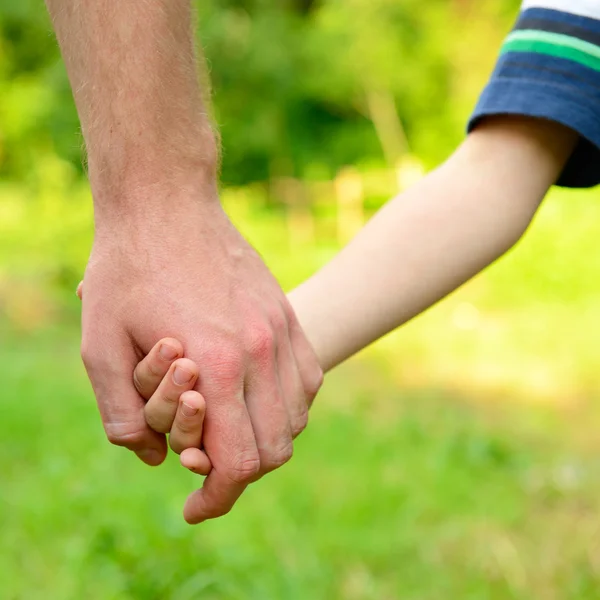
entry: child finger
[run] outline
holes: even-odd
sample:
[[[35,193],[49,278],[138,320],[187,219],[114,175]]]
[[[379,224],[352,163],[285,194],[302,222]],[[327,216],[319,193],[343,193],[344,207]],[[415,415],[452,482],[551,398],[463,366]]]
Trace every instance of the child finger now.
[[[206,406],[204,399],[201,394],[195,391],[189,391],[181,394],[177,411],[169,437],[169,443],[173,451],[179,454],[184,450],[188,448],[199,448],[202,442],[202,432]]]
[[[185,358],[180,358],[171,365],[167,374],[163,379],[144,407],[145,417],[149,426],[157,432],[170,433],[178,408],[180,396],[185,392],[193,389],[198,377],[198,368],[194,362]]]
[[[183,356],[183,348],[181,343],[177,340],[173,338],[165,338],[161,340],[151,349],[149,354],[139,362],[135,368],[133,376],[136,388],[140,394],[145,400],[149,400],[156,391],[174,361]]]
[[[182,452],[180,456],[180,461],[183,466],[193,472],[204,476],[208,475],[212,467],[210,460],[205,452],[204,452],[198,448],[188,448]]]

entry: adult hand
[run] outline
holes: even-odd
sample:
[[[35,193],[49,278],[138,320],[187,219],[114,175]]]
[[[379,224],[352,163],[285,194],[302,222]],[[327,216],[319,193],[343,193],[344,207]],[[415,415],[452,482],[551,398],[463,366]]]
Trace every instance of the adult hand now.
[[[144,390],[136,390],[132,373],[137,363],[160,338],[169,337],[182,341],[184,354],[199,366],[199,376],[195,387],[206,399],[204,446],[214,467],[201,488],[189,497],[183,514],[188,522],[195,523],[227,513],[248,484],[291,459],[294,438],[306,427],[309,405],[322,383],[322,370],[281,288],[258,256],[229,221],[212,192],[213,200],[198,202],[198,194],[185,190],[170,195],[168,202],[134,202],[138,210],[103,216],[96,224],[96,236],[84,280],[82,356],[98,402],[107,437],[114,444],[132,449],[146,464],[157,465],[163,461],[166,454],[165,432],[169,431],[178,405],[167,394],[162,400],[161,417],[149,427],[144,418]]]

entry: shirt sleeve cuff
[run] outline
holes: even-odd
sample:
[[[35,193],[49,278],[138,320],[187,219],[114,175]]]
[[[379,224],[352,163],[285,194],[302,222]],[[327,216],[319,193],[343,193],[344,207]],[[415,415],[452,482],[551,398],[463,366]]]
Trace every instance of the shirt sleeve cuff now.
[[[476,128],[479,122],[484,118],[496,115],[520,115],[550,120],[566,126],[577,132],[581,137],[573,153],[556,183],[561,186],[585,188],[594,186],[600,183],[600,115],[598,111],[598,100],[589,98],[570,87],[550,82],[530,81],[521,78],[515,79],[504,78],[491,81],[482,94],[468,125],[469,132]]]

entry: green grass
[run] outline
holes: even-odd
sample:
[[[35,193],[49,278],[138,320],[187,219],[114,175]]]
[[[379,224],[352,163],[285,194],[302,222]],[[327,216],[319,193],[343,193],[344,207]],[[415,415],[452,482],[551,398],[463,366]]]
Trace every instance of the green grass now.
[[[3,387],[0,426],[1,501],[0,522],[0,597],[10,600],[69,599],[258,599],[378,599],[598,599],[600,523],[598,512],[600,466],[595,459],[595,435],[600,418],[586,406],[565,408],[485,402],[478,396],[423,388],[402,389],[373,356],[359,359],[332,374],[313,412],[311,426],[299,441],[293,462],[251,488],[228,517],[193,528],[186,525],[180,515],[184,498],[200,482],[171,459],[165,466],[152,470],[140,464],[132,455],[105,442],[92,397],[78,359],[75,333],[18,339],[7,334],[0,348]]]
[[[77,352],[77,331],[59,330],[20,336],[0,330],[0,600],[188,600],[389,600],[490,599],[593,600],[600,597],[600,490],[598,382],[600,314],[600,254],[596,246],[600,209],[597,193],[557,192],[543,205],[534,227],[515,252],[437,307],[329,376],[291,464],[251,487],[228,517],[192,529],[181,518],[182,501],[200,481],[179,467],[174,457],[155,471],[144,466],[128,453],[107,444]],[[281,215],[239,201],[236,218],[287,288],[311,273],[336,247],[291,248]],[[12,324],[29,324],[46,302],[36,296],[28,303],[18,288],[11,314],[23,315]]]

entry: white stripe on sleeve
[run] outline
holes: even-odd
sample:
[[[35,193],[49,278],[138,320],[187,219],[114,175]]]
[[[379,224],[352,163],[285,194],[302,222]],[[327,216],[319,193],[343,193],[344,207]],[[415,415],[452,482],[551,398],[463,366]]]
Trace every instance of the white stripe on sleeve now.
[[[600,19],[600,0],[524,0],[522,4],[522,11],[531,8],[540,8],[554,10],[595,19]]]

